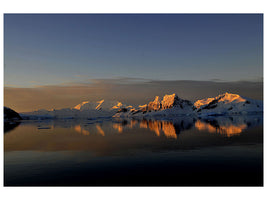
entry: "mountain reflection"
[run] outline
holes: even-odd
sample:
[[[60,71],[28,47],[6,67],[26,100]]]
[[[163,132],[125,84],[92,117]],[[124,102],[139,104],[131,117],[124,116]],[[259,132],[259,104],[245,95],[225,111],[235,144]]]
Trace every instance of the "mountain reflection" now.
[[[252,116],[245,115],[243,116],[238,116],[220,117],[216,117],[212,118],[200,119],[195,122],[195,127],[200,131],[207,131],[210,133],[216,133],[229,137],[231,137],[235,135],[239,135],[245,130],[249,128],[249,127],[256,126],[262,123],[262,116]]]
[[[100,135],[105,136],[105,133],[102,128],[98,125],[96,125],[97,130]]]
[[[173,119],[165,120],[127,119],[113,119],[108,121],[108,123],[100,120],[85,120],[81,121],[77,120],[61,120],[35,121],[37,122],[29,121],[29,122],[23,120],[22,124],[35,124],[36,128],[41,132],[46,132],[61,128],[74,130],[77,133],[86,136],[91,136],[95,135],[104,136],[115,134],[117,133],[122,134],[128,132],[132,129],[135,131],[140,131],[146,129],[153,132],[155,136],[160,137],[164,137],[172,139],[178,139],[178,135],[182,132],[189,130],[195,127],[199,131],[206,132],[214,134],[215,133],[223,136],[230,137],[237,135],[239,135],[247,129],[254,126],[257,126],[263,123],[263,117],[260,115],[238,115],[234,116],[219,116],[213,117],[209,116],[196,118],[197,117],[178,117]],[[15,127],[19,125],[17,124],[10,127],[5,124],[5,133],[10,131]]]
[[[113,128],[119,132],[119,133],[123,133],[124,131],[128,129],[135,128],[148,129],[154,132],[156,136],[160,136],[162,135],[168,138],[172,138],[177,139],[177,135],[182,131],[191,129],[193,127],[195,120],[194,118],[175,118],[177,119],[171,121],[155,120],[144,120],[146,119],[140,120],[123,120],[113,124]]]
[[[195,127],[199,130],[202,131],[204,130],[209,132],[210,133],[220,133],[218,134],[227,135],[225,136],[230,137],[234,135],[239,135],[244,130],[248,127],[247,126],[246,124],[234,125],[222,126],[206,123],[199,120],[195,123]]]
[[[138,122],[137,120],[133,120],[128,123],[126,122],[128,121],[124,121],[121,123],[117,123],[113,124],[113,128],[117,130],[120,133],[122,133],[124,129],[131,128],[132,128],[138,124],[139,122],[139,127],[142,128],[149,129],[152,131],[154,131],[157,136],[160,136],[162,132],[167,138],[177,138],[176,131],[174,126],[172,122],[166,121],[151,121],[143,120]]]
[[[159,137],[163,136],[167,138],[177,139],[179,134],[184,131],[188,130],[194,127],[200,131],[205,131],[211,133],[216,133],[228,137],[241,134],[245,130],[251,126],[255,126],[262,123],[262,117],[244,116],[235,116],[227,117],[216,117],[200,118],[186,117],[176,118],[168,121],[166,120],[149,120],[121,119],[117,119],[111,123],[111,129],[106,131],[110,133],[112,129],[121,134],[130,130],[131,129],[147,129],[154,132],[155,136]],[[99,123],[82,123],[74,125],[74,129],[77,133],[88,136],[89,135],[97,135],[106,136],[105,132]]]
[[[89,131],[82,128],[80,124],[78,126],[77,124],[74,128],[75,131],[83,135],[90,135],[90,132]]]
[[[235,135],[239,135],[245,130],[252,126],[256,126],[262,123],[262,116],[254,115],[256,116],[250,115],[246,115],[242,116],[222,116],[202,118],[197,119],[193,117],[180,117],[173,119],[169,121],[157,120],[122,120],[119,122],[113,124],[113,128],[119,132],[117,133],[122,133],[128,129],[136,127],[143,129],[148,129],[154,132],[157,137],[162,135],[168,138],[172,138],[177,139],[178,134],[186,130],[188,130],[194,127],[200,131],[206,131],[210,133],[216,133],[227,137],[231,137]]]
[[[16,122],[8,123],[10,122],[5,122],[4,125],[4,133],[8,133],[10,131],[14,129],[18,126],[19,126],[20,122]]]
[[[87,136],[91,135],[90,134],[90,132],[99,134],[100,135],[105,136],[105,132],[103,130],[100,125],[96,124],[94,128],[85,126],[81,124],[77,125],[76,126],[75,124],[74,129],[77,133]],[[93,130],[90,130],[91,129]]]
[[[140,124],[140,128],[148,128],[156,133],[157,136],[160,136],[162,132],[167,138],[173,138],[177,139],[177,137],[176,133],[175,128],[172,122],[164,121],[148,121],[142,120]]]
[[[225,141],[229,145],[234,143],[238,144],[244,142],[250,141],[258,142],[262,135],[263,116],[234,116],[226,117],[218,116],[204,118],[182,117],[165,120],[148,120],[142,119],[136,120],[126,119],[113,119],[105,120],[101,119],[93,120],[74,120],[70,119],[64,120],[52,120],[22,121],[21,124],[4,135],[4,139],[5,151],[90,151],[100,155],[112,154],[114,152],[126,154],[131,152],[136,149],[145,149],[148,147],[156,150],[173,149],[187,149],[200,147],[225,145]],[[224,137],[233,137],[229,140],[225,140]]]

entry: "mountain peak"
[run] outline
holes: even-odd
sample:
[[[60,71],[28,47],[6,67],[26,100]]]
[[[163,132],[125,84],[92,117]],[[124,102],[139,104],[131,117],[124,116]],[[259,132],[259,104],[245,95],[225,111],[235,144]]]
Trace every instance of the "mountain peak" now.
[[[98,104],[95,109],[98,110],[99,110],[103,107],[100,106],[104,103],[104,99],[96,102],[98,103]]]
[[[218,96],[217,98],[220,98],[219,102],[220,101],[224,101],[231,102],[235,101],[236,102],[244,102],[247,100],[243,98],[239,95],[238,94],[234,94],[226,92],[226,93],[223,94]]]
[[[122,103],[118,101],[116,105],[115,105],[110,109],[118,109],[122,107],[124,105]]]
[[[161,109],[161,103],[159,99],[159,96],[156,96],[153,102],[149,102],[148,106],[148,110],[157,110]]]
[[[245,102],[246,100],[246,99],[237,94],[234,94],[226,92],[226,93],[218,95],[218,96],[211,98],[209,98],[198,100],[194,103],[194,106],[197,108],[199,108],[204,105],[207,105],[211,103],[216,101],[217,102],[223,102],[227,104],[230,103],[234,102],[236,103]]]
[[[75,106],[74,109],[80,110],[82,106],[88,103],[89,103],[89,101],[85,101]]]
[[[118,101],[107,101],[103,99],[102,100],[93,102],[87,101],[85,101],[75,106],[74,109],[82,111],[85,110],[104,110],[109,111],[119,109],[125,105]]]
[[[263,110],[263,105],[262,101],[258,100],[253,100],[239,95],[226,92],[226,93],[217,96],[213,98],[208,98],[196,101],[193,105],[198,109],[196,113],[209,115],[220,114],[232,114],[260,112]]]
[[[174,93],[170,95],[165,95],[163,98],[162,102],[161,100],[162,108],[162,109],[166,109],[171,108],[175,105],[177,100],[178,100],[178,96]]]

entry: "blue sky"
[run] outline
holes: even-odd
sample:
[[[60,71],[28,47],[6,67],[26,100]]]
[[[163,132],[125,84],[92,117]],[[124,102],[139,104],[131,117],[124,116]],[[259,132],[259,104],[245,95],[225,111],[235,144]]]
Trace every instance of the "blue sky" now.
[[[225,81],[258,80],[263,77],[263,38],[262,15],[228,15],[180,15],[98,15],[21,15],[5,14],[4,19],[4,80],[5,86],[22,87],[27,87],[47,85],[56,85],[71,82],[85,82],[91,79],[109,79],[121,77],[140,78],[158,80],[221,80]]]

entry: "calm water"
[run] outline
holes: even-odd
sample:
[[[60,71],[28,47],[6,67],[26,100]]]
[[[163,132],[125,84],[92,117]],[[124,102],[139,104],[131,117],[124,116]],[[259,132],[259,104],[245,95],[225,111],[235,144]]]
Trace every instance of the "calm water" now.
[[[100,119],[79,121],[71,120],[25,121],[14,127],[5,127],[4,142],[4,186],[139,186],[245,186],[263,186],[263,125],[262,114],[253,116],[243,116],[221,117],[202,119],[195,119],[187,117],[161,121]]]

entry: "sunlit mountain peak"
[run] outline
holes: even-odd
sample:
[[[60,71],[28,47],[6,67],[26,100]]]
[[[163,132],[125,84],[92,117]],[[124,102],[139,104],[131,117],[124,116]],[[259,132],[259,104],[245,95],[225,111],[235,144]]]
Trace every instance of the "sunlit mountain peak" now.
[[[102,109],[101,108],[101,106],[104,102],[104,98],[103,100],[97,101],[98,104],[95,109],[98,110]]]
[[[198,100],[194,103],[194,106],[197,108],[199,108],[204,105],[208,105],[210,103],[214,101],[219,102],[224,102],[225,104],[232,103],[232,102],[235,103],[246,102],[246,99],[237,94],[234,94],[226,92],[226,93],[219,95],[213,98],[209,98]]]
[[[75,106],[74,109],[80,110],[82,106],[88,103],[89,103],[89,101],[85,101]]]
[[[120,102],[116,102],[118,103],[111,108],[112,109],[118,109],[122,107],[124,105]]]

